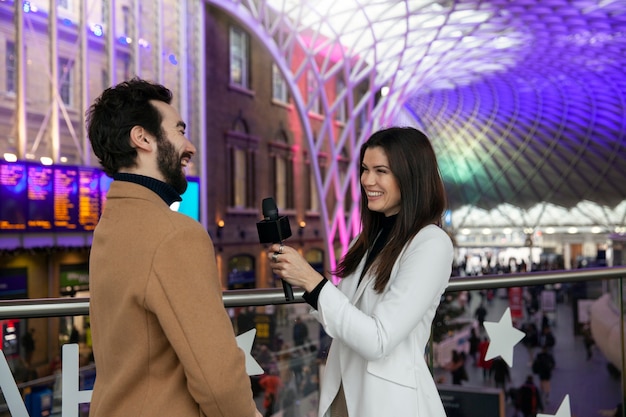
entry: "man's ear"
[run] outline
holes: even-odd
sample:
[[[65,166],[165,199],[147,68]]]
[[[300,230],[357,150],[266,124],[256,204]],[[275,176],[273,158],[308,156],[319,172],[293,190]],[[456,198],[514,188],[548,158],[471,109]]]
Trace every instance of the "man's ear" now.
[[[137,125],[132,128],[130,132],[131,145],[136,148],[141,149],[148,151],[152,151],[153,142],[152,138],[147,134],[146,130],[142,127]]]

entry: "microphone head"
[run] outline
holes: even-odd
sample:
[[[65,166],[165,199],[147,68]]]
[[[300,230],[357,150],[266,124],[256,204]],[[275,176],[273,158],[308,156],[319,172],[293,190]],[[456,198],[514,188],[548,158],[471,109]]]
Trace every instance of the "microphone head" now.
[[[278,209],[274,200],[272,197],[263,199],[262,204],[262,210],[264,218],[271,220],[277,220],[279,216],[278,215]]]

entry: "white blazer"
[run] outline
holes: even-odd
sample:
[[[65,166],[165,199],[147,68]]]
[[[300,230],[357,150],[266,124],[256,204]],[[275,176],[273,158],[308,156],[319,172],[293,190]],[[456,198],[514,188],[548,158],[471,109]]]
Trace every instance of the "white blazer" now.
[[[374,277],[366,273],[360,286],[358,282],[364,263],[363,259],[354,274],[342,279],[338,287],[326,284],[318,298],[318,310],[311,312],[333,339],[320,387],[319,417],[330,417],[330,407],[342,381],[346,399],[349,417],[445,417],[444,408],[424,356],[425,348],[430,336],[431,324],[443,293],[449,282],[453,257],[453,246],[447,234],[436,225],[427,225],[404,248],[394,266],[388,284],[381,295],[374,290]]]

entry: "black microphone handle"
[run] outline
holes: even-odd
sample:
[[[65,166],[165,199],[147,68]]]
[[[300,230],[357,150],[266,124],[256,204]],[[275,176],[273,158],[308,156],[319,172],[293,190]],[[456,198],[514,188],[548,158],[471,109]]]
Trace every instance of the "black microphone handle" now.
[[[283,282],[283,291],[285,294],[285,300],[290,301],[296,300],[293,296],[293,288],[290,283],[281,278],[280,280]],[[282,246],[283,242],[281,241],[277,243],[280,243]]]
[[[283,279],[281,279],[282,283],[282,285],[285,296],[286,301],[294,301],[294,298],[292,285]]]
[[[286,301],[294,301],[294,297],[292,285],[285,280],[281,278],[282,284],[283,289]],[[282,245],[282,242],[280,242],[280,245]]]

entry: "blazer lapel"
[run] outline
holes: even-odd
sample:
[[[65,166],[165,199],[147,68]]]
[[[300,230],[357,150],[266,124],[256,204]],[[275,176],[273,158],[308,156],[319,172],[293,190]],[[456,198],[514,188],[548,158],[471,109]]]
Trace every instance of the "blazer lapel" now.
[[[368,270],[361,281],[359,285],[357,280],[358,287],[351,298],[352,305],[356,305],[363,294],[365,290],[370,284],[373,279],[374,281],[374,276]],[[355,278],[360,277],[363,271],[363,268],[366,261],[362,261],[358,269],[355,274]]]

